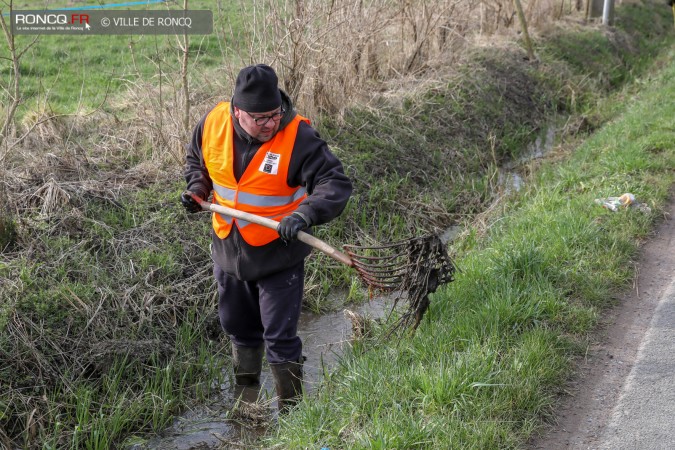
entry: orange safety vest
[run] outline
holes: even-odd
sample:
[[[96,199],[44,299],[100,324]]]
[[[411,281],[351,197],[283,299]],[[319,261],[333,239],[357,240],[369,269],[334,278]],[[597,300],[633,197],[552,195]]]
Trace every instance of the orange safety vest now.
[[[208,115],[204,124],[202,139],[202,151],[206,168],[213,183],[215,203],[279,221],[297,208],[307,195],[304,187],[290,187],[287,183],[290,160],[300,122],[310,120],[298,115],[285,127],[279,131],[270,141],[263,143],[237,183],[234,174],[234,154],[233,137],[234,131],[229,102],[220,102]],[[276,231],[256,224],[217,213],[213,213],[212,224],[217,236],[222,239],[227,238],[235,222],[246,243],[255,246],[265,245],[280,237]]]

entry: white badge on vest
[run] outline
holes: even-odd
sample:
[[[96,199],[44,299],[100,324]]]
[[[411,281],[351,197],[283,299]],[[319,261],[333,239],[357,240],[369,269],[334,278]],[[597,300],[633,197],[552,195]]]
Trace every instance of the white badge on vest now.
[[[266,154],[264,159],[258,171],[265,173],[273,175],[277,175],[281,155],[268,151]]]

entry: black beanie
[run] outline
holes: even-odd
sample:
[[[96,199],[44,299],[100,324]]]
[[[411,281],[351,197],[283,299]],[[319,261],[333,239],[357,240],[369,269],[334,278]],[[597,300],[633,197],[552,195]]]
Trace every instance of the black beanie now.
[[[280,107],[282,103],[281,96],[278,86],[278,78],[274,70],[269,66],[262,64],[245,67],[239,73],[236,81],[233,99],[233,105],[247,112],[258,113],[271,111]]]

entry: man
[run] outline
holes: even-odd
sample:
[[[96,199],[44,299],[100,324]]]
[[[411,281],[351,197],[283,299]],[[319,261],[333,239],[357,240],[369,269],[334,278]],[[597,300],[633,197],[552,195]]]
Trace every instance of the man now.
[[[279,411],[285,411],[299,400],[302,392],[302,343],[297,334],[304,284],[304,259],[310,252],[310,247],[296,239],[299,232],[330,221],[342,212],[352,192],[352,186],[341,164],[305,118],[296,113],[289,97],[279,88],[277,75],[271,67],[262,64],[243,68],[238,75],[231,103],[221,102],[208,113],[195,128],[191,142],[187,147],[186,170],[187,191],[181,195],[181,200],[188,212],[199,212],[201,207],[189,196],[190,191],[205,200],[213,190],[213,202],[280,221],[277,231],[216,213],[212,217],[212,255],[219,296],[219,316],[222,327],[231,339],[235,380],[238,386],[258,386],[260,379],[263,351],[271,368],[279,401]]]

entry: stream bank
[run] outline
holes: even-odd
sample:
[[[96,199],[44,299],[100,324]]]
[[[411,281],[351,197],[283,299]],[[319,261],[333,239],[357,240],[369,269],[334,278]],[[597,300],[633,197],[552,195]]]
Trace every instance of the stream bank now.
[[[171,426],[147,441],[140,441],[125,447],[129,450],[166,450],[219,449],[229,445],[236,446],[257,445],[258,441],[276,421],[278,413],[272,376],[266,364],[261,375],[261,386],[258,392],[257,405],[252,408],[237,402],[237,394],[231,384],[231,376],[225,375],[227,381],[221,385],[219,395],[191,408],[187,413],[176,418]],[[330,313],[318,314],[303,309],[298,326],[298,334],[303,341],[305,395],[311,397],[319,387],[325,375],[332,372],[344,351],[348,350],[354,337],[362,335],[362,327],[372,321],[384,321],[391,312],[395,300],[400,295],[395,293],[385,297],[376,297],[358,305],[349,305],[349,309]],[[520,167],[532,161],[545,158],[555,145],[556,125],[549,125],[541,135],[536,138],[518,160],[504,165],[499,171],[499,182],[497,188],[503,198],[524,188],[524,179],[517,173]],[[442,244],[448,246],[463,230],[460,225],[451,225],[439,235]],[[345,292],[343,296],[332,292],[333,297],[347,298]]]
[[[110,448],[131,434],[161,431],[181,409],[213,394],[212,380],[227,371],[227,351],[209,336],[205,319],[215,308],[208,252],[208,220],[185,216],[177,200],[182,187],[180,173],[138,153],[126,153],[113,144],[130,127],[113,112],[103,111],[91,117],[64,118],[43,123],[24,149],[11,155],[2,171],[4,203],[15,225],[11,245],[0,254],[0,384],[10,387],[0,393],[0,440],[19,448],[64,447]],[[496,168],[522,151],[549,119],[551,111],[581,115],[599,99],[640,73],[640,65],[654,56],[672,22],[655,5],[643,4],[619,12],[620,20],[634,27],[604,33],[591,26],[541,40],[541,53],[555,56],[550,66],[525,63],[518,45],[480,49],[456,67],[463,77],[449,76],[414,98],[402,96],[403,109],[382,100],[375,108],[347,112],[342,123],[325,123],[321,132],[345,161],[358,189],[343,220],[319,231],[333,244],[392,240],[426,231],[440,232],[453,224],[468,221],[494,202]],[[408,404],[391,404],[391,429],[405,431],[409,423],[395,414],[404,407],[407,421],[430,417],[436,408],[461,408],[463,398],[472,399],[489,390],[497,399],[501,391],[482,368],[470,366],[471,353],[467,351],[467,368],[477,369],[473,387],[459,400],[450,395],[458,389],[439,367],[426,367],[432,360],[418,357],[417,343],[406,342],[400,354],[385,353],[382,363],[396,362],[403,368],[417,364],[441,374],[439,380],[410,380],[411,373],[391,371],[382,379],[369,379],[375,371],[363,361],[348,361],[349,369],[371,381],[352,390],[370,399],[383,399],[387,380],[408,381],[429,395]],[[384,427],[388,419],[372,424],[367,413],[380,414],[359,403],[357,422],[331,429],[338,420],[328,414],[325,431],[336,435],[315,437],[313,443],[348,438],[358,446],[374,442],[401,447]],[[315,256],[310,262],[311,308],[318,310],[334,286],[350,286],[350,274]],[[544,258],[537,247],[513,253],[513,273],[503,261],[488,268],[501,276],[526,276]],[[530,322],[510,314],[509,308],[492,305],[497,317],[484,311],[485,332],[502,326],[505,333],[528,328]],[[474,432],[487,441],[513,443],[511,432],[493,423],[484,429],[467,423],[456,439]],[[563,135],[589,133],[613,116],[593,111],[587,117],[574,119]],[[438,315],[446,309],[460,311],[462,305],[436,300],[425,328],[435,328]],[[462,350],[464,339],[444,341],[438,328],[436,348]],[[481,341],[487,361],[492,349],[502,356],[519,349],[492,348],[490,339]],[[428,430],[454,429],[437,417],[426,424]],[[550,303],[544,306],[559,309],[562,318],[576,310]],[[474,243],[483,236],[465,227]],[[313,418],[299,409],[295,421]],[[658,159],[663,143],[650,146]],[[637,19],[650,18],[640,32]],[[561,279],[576,277],[576,273],[559,273]],[[578,312],[580,324],[591,319]],[[439,361],[448,367],[461,371],[449,361]],[[616,186],[627,187],[624,180],[614,180]],[[488,288],[493,280],[480,280]]]

